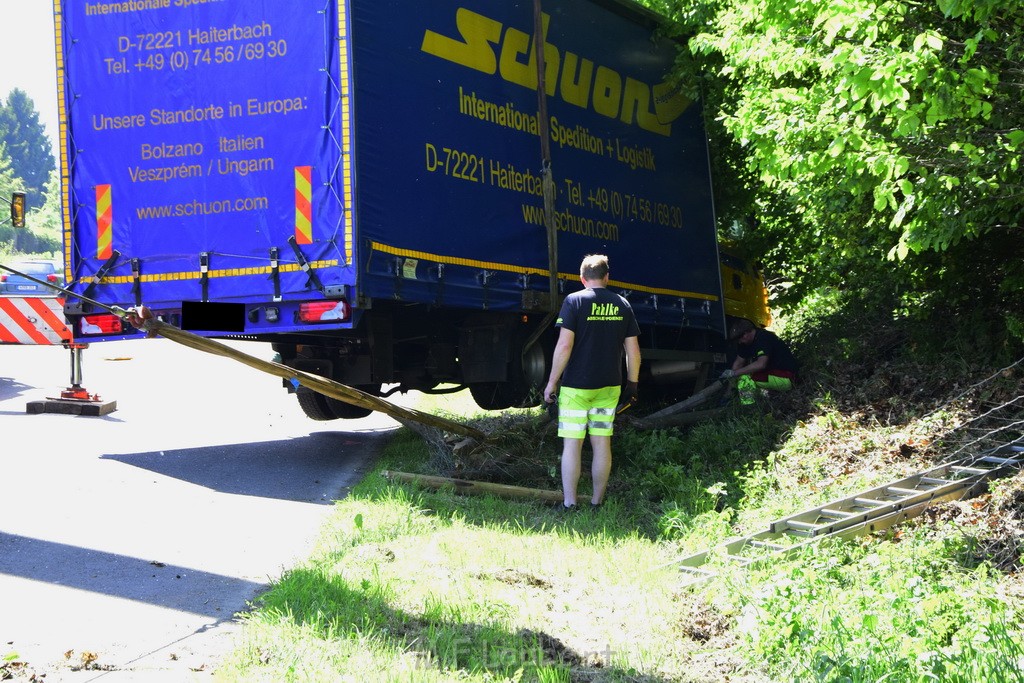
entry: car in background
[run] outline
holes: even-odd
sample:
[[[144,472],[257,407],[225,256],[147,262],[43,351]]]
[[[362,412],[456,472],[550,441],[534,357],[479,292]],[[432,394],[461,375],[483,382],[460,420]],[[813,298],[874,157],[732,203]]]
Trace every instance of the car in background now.
[[[63,267],[59,261],[38,259],[40,260],[24,260],[7,264],[12,269],[36,279],[58,286],[63,286],[65,281]],[[0,273],[0,294],[6,295],[37,296],[53,296],[57,294],[55,290],[22,276],[3,269]]]

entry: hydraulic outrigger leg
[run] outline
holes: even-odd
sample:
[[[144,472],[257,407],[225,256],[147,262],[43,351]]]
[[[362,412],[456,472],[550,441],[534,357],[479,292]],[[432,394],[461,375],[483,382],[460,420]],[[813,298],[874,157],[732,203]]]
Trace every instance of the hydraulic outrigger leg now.
[[[98,394],[90,394],[87,390],[82,387],[82,350],[88,348],[88,344],[76,343],[72,342],[65,345],[71,352],[71,374],[70,378],[71,386],[61,392],[60,398],[63,399],[94,402],[99,402],[100,398]]]
[[[96,416],[105,415],[116,410],[116,401],[102,401],[98,394],[91,394],[82,385],[82,352],[89,344],[69,342],[63,345],[71,351],[70,374],[71,385],[62,391],[59,398],[48,396],[45,400],[28,402],[26,409],[30,414],[48,413],[54,413]]]

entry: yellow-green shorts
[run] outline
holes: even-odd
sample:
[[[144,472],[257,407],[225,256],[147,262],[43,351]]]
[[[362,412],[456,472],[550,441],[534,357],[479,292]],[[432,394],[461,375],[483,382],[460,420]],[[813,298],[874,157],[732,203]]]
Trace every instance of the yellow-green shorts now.
[[[613,423],[621,389],[618,385],[596,389],[581,389],[562,387],[559,392],[558,437],[583,440],[588,432],[593,436],[611,436],[613,432]]]

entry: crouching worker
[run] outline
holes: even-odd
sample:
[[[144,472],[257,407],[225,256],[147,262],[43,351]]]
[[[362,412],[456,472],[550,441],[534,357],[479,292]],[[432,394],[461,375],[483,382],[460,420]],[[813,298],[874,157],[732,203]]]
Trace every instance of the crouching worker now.
[[[737,342],[737,355],[730,370],[723,372],[722,378],[737,378],[736,386],[743,404],[748,405],[753,402],[755,389],[765,389],[771,391],[790,391],[797,379],[798,363],[786,343],[769,330],[759,329],[748,319],[739,319],[733,325],[730,331],[730,340]]]
[[[625,353],[627,378],[624,401],[636,401],[640,365],[639,328],[630,305],[620,296],[606,289],[609,279],[608,258],[602,255],[589,255],[582,261],[580,273],[584,289],[569,295],[563,303],[556,324],[560,329],[552,361],[552,367],[544,394],[545,402],[552,403],[558,398],[558,435],[564,439],[561,466],[564,506],[570,510],[576,506],[577,485],[580,476],[583,442],[589,431],[593,453],[592,470],[593,488],[591,503],[595,507],[601,504],[608,482],[612,463],[611,440],[616,409],[622,392],[622,360]]]

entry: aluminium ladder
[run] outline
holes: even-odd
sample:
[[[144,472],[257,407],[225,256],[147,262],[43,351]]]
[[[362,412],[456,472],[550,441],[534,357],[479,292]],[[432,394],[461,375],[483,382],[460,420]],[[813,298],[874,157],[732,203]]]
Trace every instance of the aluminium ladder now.
[[[673,562],[692,579],[687,583],[697,583],[715,575],[716,571],[703,568],[706,563],[721,561],[743,566],[777,557],[788,556],[824,538],[848,538],[885,529],[919,515],[927,508],[938,503],[972,497],[978,494],[987,480],[1008,475],[1024,466],[1024,440],[1020,439],[982,454],[947,463],[889,484],[772,522],[767,529],[749,536],[730,540],[707,550]]]

